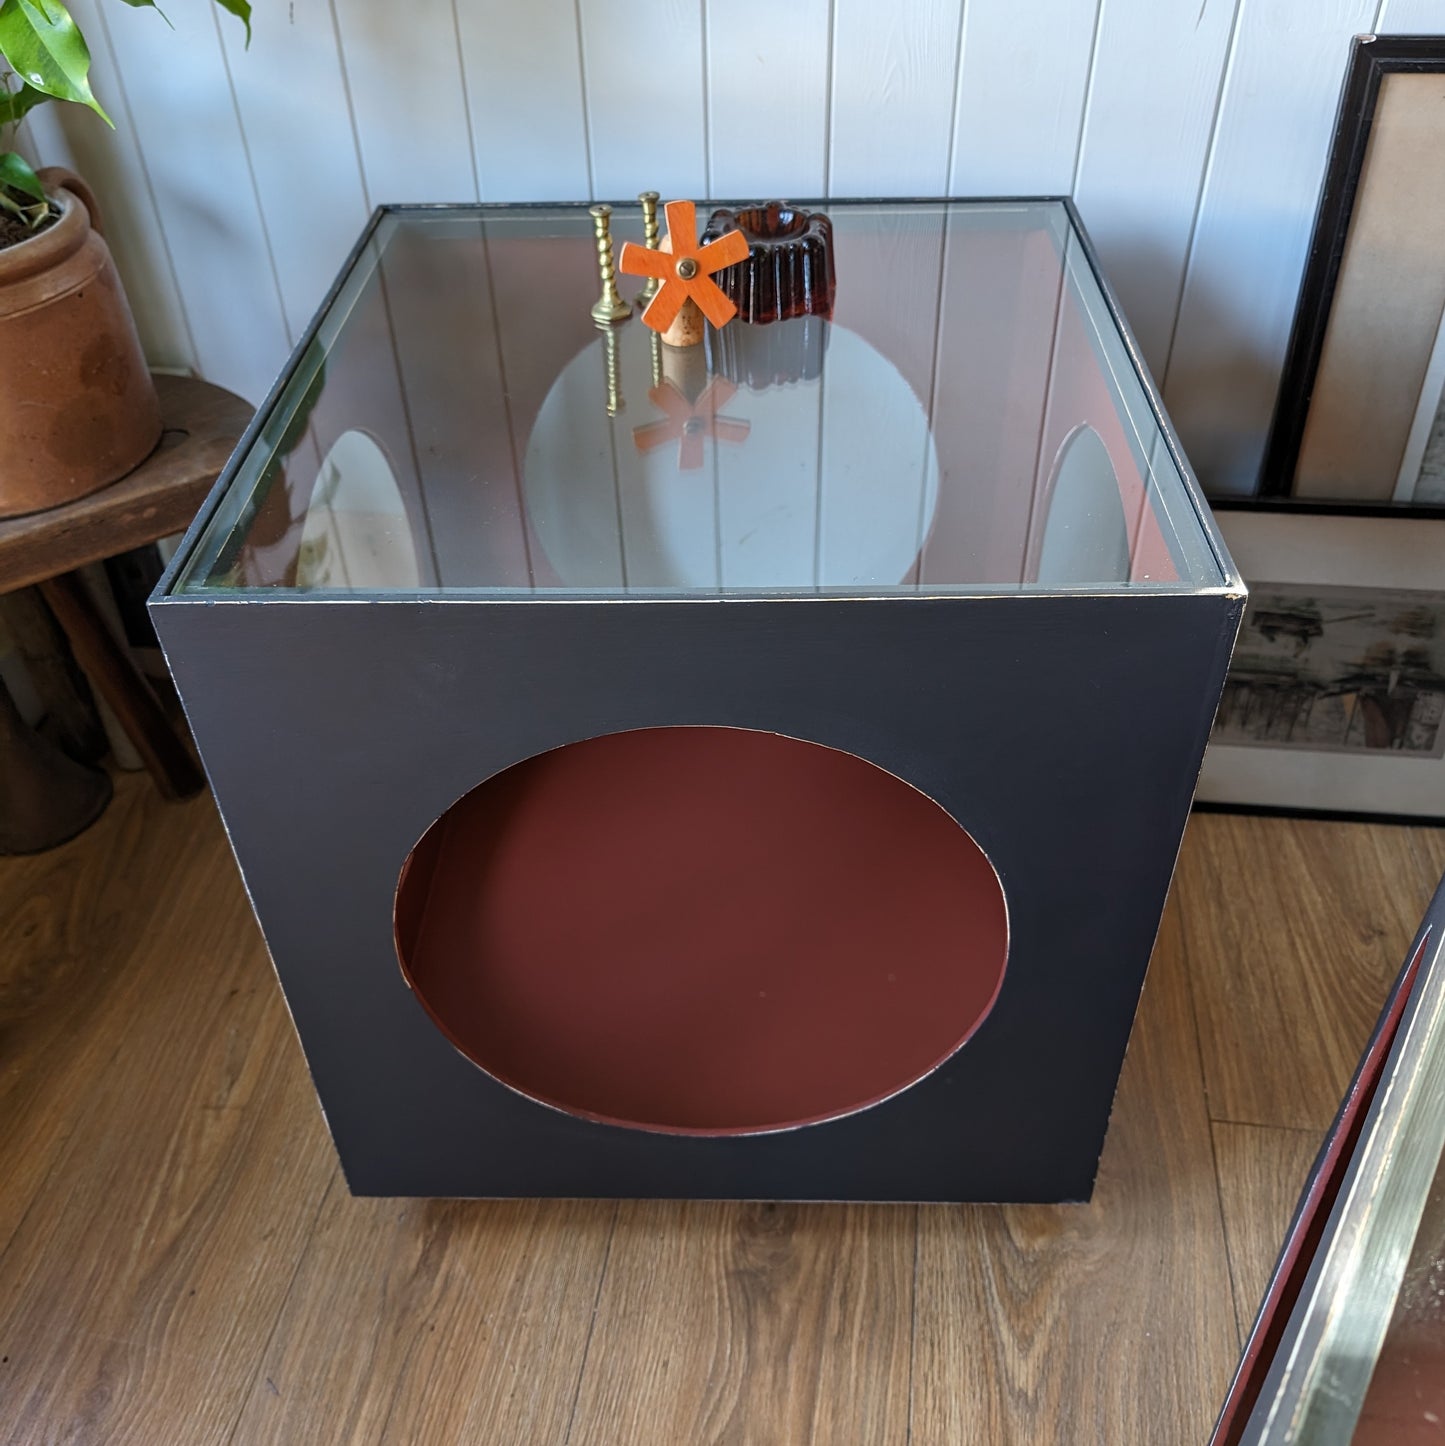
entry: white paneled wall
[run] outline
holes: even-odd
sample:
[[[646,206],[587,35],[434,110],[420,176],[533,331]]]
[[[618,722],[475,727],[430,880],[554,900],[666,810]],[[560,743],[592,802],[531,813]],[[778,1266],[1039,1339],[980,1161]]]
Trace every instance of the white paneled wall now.
[[[119,124],[115,133],[76,108],[37,111],[28,144],[41,160],[82,169],[100,194],[111,239],[154,363],[190,367],[256,401],[263,394],[374,204],[418,200],[629,199],[643,187],[699,197],[1074,193],[1202,477],[1221,491],[1250,487],[1269,420],[1351,35],[1363,31],[1445,33],[1445,0],[787,0],[284,0],[257,0],[253,44],[206,0],[169,0],[166,16],[104,0],[73,0],[93,47],[96,87]]]
[[[915,0],[879,4],[877,0],[836,0],[833,9],[831,89],[827,111],[829,140],[828,179],[832,194],[847,196],[907,195],[930,196],[945,190],[951,166],[960,43],[961,0]]]
[[[950,195],[1070,194],[1074,189],[1079,164],[1081,125],[1092,72],[1098,71],[1095,41],[1108,15],[1126,0],[1029,0],[1023,5],[1005,0],[974,0],[964,6],[958,90],[954,106],[953,161],[949,177]]]

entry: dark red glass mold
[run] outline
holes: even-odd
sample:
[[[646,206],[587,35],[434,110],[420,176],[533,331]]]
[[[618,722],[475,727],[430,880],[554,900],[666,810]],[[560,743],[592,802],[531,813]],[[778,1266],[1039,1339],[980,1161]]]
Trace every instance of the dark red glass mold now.
[[[788,320],[807,315],[830,316],[836,289],[831,220],[823,213],[801,210],[776,201],[736,210],[721,207],[712,213],[702,239],[710,240],[734,230],[741,230],[749,242],[748,258],[715,274],[714,279],[737,308],[740,320],[756,324]]]

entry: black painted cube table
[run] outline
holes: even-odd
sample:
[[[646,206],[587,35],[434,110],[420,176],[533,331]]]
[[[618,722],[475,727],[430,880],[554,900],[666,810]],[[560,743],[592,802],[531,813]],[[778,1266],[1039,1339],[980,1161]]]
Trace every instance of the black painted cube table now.
[[[1067,1200],[1090,1194],[1122,1059],[1242,607],[1243,590],[1066,202],[829,202],[836,291],[831,307],[768,323],[738,319],[689,348],[666,347],[637,317],[599,330],[597,253],[586,207],[401,207],[379,211],[159,586],[151,607],[352,1189],[360,1194]],[[641,240],[639,212],[617,208],[613,236]]]

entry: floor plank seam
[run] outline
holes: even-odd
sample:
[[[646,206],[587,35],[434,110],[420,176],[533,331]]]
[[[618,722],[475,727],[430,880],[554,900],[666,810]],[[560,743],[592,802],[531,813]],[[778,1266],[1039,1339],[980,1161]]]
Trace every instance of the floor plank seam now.
[[[1242,1351],[1246,1335],[1241,1324],[1245,1317],[1242,1306],[1235,1256],[1235,1249],[1224,1203],[1218,1148],[1212,1124],[1209,1133],[1215,1181],[1215,1194],[1229,1285],[1231,1313],[1236,1341]]]
[[[339,1167],[334,1169],[325,1188],[321,1192],[309,1226],[299,1249],[285,1289],[281,1294],[277,1311],[258,1353],[256,1367],[249,1389],[241,1395],[235,1419],[225,1439],[227,1446],[236,1446],[236,1437],[249,1404],[265,1371],[268,1354],[275,1339],[303,1266],[313,1246],[316,1231],[326,1204],[341,1177]]]
[[[1328,1125],[1302,1125],[1283,1122],[1235,1119],[1210,1115],[1210,1125],[1222,1125],[1235,1128],[1281,1131],[1304,1135],[1312,1135],[1322,1138],[1328,1129]]]
[[[77,1132],[78,1115],[67,1131],[50,1164],[8,1238],[0,1249],[0,1269],[5,1265],[8,1253],[22,1236],[30,1215],[42,1198],[53,1200],[54,1196],[48,1193],[52,1182],[71,1159]],[[104,1054],[104,1060],[99,1072],[99,1078],[105,1079],[113,1072],[116,1060],[126,1046],[126,1038],[116,1038],[112,1048]],[[137,941],[127,953],[125,963],[129,963],[132,957],[140,951],[141,941]],[[62,1198],[65,1192],[57,1191]]]
[[[390,1432],[392,1422],[395,1418],[399,1400],[402,1396],[404,1385],[412,1371],[412,1365],[421,1344],[418,1334],[413,1331],[392,1373],[384,1413],[375,1437],[376,1446],[386,1446],[392,1438]]]
[[[112,991],[129,983],[134,990],[142,987],[138,977],[143,967],[143,952],[150,940],[150,923],[159,910],[153,905],[147,916],[147,923],[118,958],[111,958],[108,968],[104,961],[109,949],[102,952],[100,961],[90,958],[86,972],[94,983],[99,996],[86,1001],[101,1015],[116,1005]],[[62,1137],[50,1166],[42,1177],[31,1200],[0,1249],[0,1266],[16,1240],[20,1238],[31,1211],[50,1185],[56,1171],[69,1159],[75,1128],[73,1121]],[[96,1078],[105,1079],[112,1073],[116,1060],[126,1045],[125,1037],[117,1037],[100,1062]],[[30,1012],[41,1013],[47,1001],[42,998]],[[71,1006],[83,1012],[84,1004]]]
[[[75,1132],[73,1127],[66,1132],[57,1148],[55,1157],[35,1188],[29,1201],[24,1208],[7,1238],[0,1246],[0,1273],[5,1269],[8,1254],[16,1240],[20,1239],[32,1212],[41,1198],[46,1195],[46,1188],[61,1159],[67,1155]]]
[[[569,1446],[574,1428],[582,1389],[585,1378],[610,1259],[611,1251],[621,1210],[621,1201],[614,1203],[612,1219],[599,1275],[598,1284],[578,1372],[578,1376],[562,1446]]]
[[[1218,1227],[1228,1274],[1232,1319],[1237,1346],[1243,1347],[1243,1337],[1239,1323],[1242,1318],[1222,1184],[1218,1150],[1210,1107],[1209,1087],[1205,1070],[1203,1037],[1200,1029],[1196,987],[1187,932],[1180,920],[1179,945],[1189,1007],[1190,1023],[1195,1043],[1195,1053],[1202,1104],[1204,1108],[1214,1182],[1214,1195]]]
[[[915,1375],[918,1329],[917,1322],[918,1274],[920,1251],[921,1217],[922,1205],[914,1204],[914,1240],[913,1263],[911,1276],[910,1319],[910,1347],[905,1446],[912,1446],[914,1423]]]

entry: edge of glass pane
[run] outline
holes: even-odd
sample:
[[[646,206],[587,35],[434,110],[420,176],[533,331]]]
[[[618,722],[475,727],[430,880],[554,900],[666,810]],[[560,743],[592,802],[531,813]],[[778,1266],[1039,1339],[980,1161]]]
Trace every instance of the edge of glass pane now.
[[[151,601],[295,601],[518,600],[516,590],[460,587],[395,591],[239,589],[208,586],[205,573],[251,500],[272,456],[272,449],[258,454],[256,443],[288,420],[305,391],[295,385],[307,366],[307,354],[324,332],[338,333],[354,299],[374,271],[388,233],[409,218],[482,216],[489,213],[566,212],[586,210],[590,202],[535,201],[511,203],[419,203],[382,205],[373,213],[277,379],[256,412],[156,586]],[[651,592],[610,593],[584,589],[531,595],[528,601],[673,601],[940,598],[1007,596],[1117,596],[1242,594],[1245,589],[1176,435],[1072,199],[1067,196],[804,198],[796,204],[886,208],[900,206],[1050,208],[1064,221],[1055,239],[1067,274],[1075,245],[1122,350],[1157,432],[1156,444],[1140,453],[1149,488],[1175,539],[1187,550],[1190,530],[1176,523],[1157,478],[1157,448],[1160,443],[1203,534],[1214,576],[1209,579],[1044,589],[1016,584],[964,584],[905,591],[897,588],[763,589],[702,594],[662,589]],[[1142,438],[1087,291],[1075,278],[1075,285],[1100,351],[1119,408],[1136,443],[1142,448]],[[633,200],[616,203],[616,209],[637,208]],[[708,204],[730,205],[724,197]],[[283,418],[282,403],[293,403]]]

